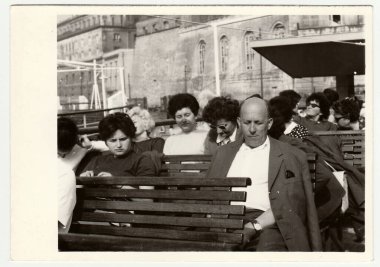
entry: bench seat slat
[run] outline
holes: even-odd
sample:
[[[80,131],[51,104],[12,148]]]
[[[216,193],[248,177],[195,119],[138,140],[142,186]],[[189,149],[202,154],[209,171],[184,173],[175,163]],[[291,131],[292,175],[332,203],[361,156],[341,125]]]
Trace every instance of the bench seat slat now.
[[[174,186],[178,185],[187,186],[203,186],[207,187],[224,186],[231,187],[229,186],[240,187],[238,186],[244,187],[250,184],[250,178],[240,178],[235,177],[225,178],[190,178],[186,179],[171,177],[122,177],[112,177],[112,179],[109,177],[77,177],[77,184],[90,185],[95,185],[99,184],[106,185],[151,185]]]
[[[206,190],[202,191],[194,190],[157,190],[159,189],[151,190],[129,189],[94,188],[86,188],[85,190],[82,188],[77,188],[77,195],[83,195],[83,197],[112,197],[135,198],[162,199],[193,200],[220,200],[241,201],[245,201],[246,197],[246,192],[228,191],[216,191]]]
[[[195,205],[191,204],[163,203],[148,202],[126,201],[113,201],[91,200],[84,200],[83,205],[83,209],[125,210],[136,211],[147,211],[170,212],[197,213],[214,214],[226,214],[243,215],[245,211],[245,206],[237,205],[221,205],[199,204]]]
[[[58,244],[61,251],[224,251],[233,250],[237,244],[210,242],[181,241],[157,239],[141,238],[135,238],[111,236],[104,235],[74,234],[68,233],[70,234],[59,234]]]
[[[210,163],[200,163],[186,164],[176,163],[174,164],[165,164],[162,166],[162,170],[172,170],[176,171],[185,170],[208,170]]]
[[[163,157],[163,161],[166,162],[182,162],[191,161],[191,162],[198,161],[196,162],[205,161],[211,161],[212,156],[210,155],[205,155],[201,154],[199,155],[166,155]]]
[[[242,233],[222,233],[212,232],[190,231],[186,231],[167,229],[128,227],[120,227],[97,225],[91,225],[79,224],[71,227],[73,227],[72,233],[76,232],[88,234],[101,234],[117,236],[136,237],[154,238],[163,239],[180,240],[197,241],[218,242],[222,242],[239,244],[242,240]]]
[[[200,227],[215,227],[219,228],[240,229],[243,227],[243,219],[229,219],[209,218],[187,217],[176,216],[168,214],[164,216],[158,215],[149,215],[127,214],[110,213],[96,212],[83,212],[74,218],[77,220],[82,221],[109,222],[115,222],[128,223],[164,225],[177,226]]]
[[[160,175],[162,177],[169,177],[186,178],[190,178],[188,177],[197,178],[205,178],[206,176],[206,172],[161,172]]]

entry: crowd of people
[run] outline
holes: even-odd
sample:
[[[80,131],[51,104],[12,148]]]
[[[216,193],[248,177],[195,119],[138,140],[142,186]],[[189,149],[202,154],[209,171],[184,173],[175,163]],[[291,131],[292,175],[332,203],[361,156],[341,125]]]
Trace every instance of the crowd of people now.
[[[242,218],[244,222],[244,242],[240,249],[251,251],[301,251],[344,250],[341,244],[336,244],[339,227],[330,227],[330,237],[321,237],[320,226],[331,224],[343,211],[348,215],[357,236],[357,241],[364,241],[364,174],[343,161],[339,138],[326,138],[314,135],[313,131],[359,130],[364,128],[364,105],[355,97],[340,99],[335,90],[327,89],[323,92],[314,93],[306,98],[306,110],[299,110],[301,96],[293,90],[282,91],[279,95],[266,101],[258,95],[254,95],[241,102],[230,97],[220,96],[211,98],[199,115],[200,105],[193,95],[185,93],[174,95],[168,102],[168,113],[175,121],[179,129],[166,138],[149,136],[156,124],[148,111],[139,107],[134,107],[127,112],[110,114],[100,121],[98,129],[100,141],[91,141],[85,136],[79,136],[77,127],[73,121],[64,117],[58,118],[59,208],[58,227],[60,231],[68,231],[76,201],[75,190],[75,173],[79,176],[155,176],[160,172],[162,155],[210,154],[214,156],[207,174],[208,177],[251,177],[252,185],[247,188],[246,214]],[[309,151],[318,154],[316,180],[313,191],[306,155]],[[336,172],[345,172],[347,183],[343,185],[336,177]],[[200,115],[202,122],[198,120]]]

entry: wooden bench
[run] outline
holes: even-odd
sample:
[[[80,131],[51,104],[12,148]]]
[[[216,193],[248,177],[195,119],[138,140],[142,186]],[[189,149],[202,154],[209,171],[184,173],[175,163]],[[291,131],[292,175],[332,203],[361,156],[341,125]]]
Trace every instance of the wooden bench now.
[[[201,177],[205,177],[211,163],[212,155],[171,155],[169,156],[164,156],[163,159],[162,172],[161,170],[160,176],[174,176],[178,177],[183,176]],[[313,189],[315,189],[316,177],[316,165],[317,155],[314,153],[307,153],[307,157],[311,179],[313,185]]]
[[[185,176],[189,177],[190,176],[197,177],[202,178],[200,177],[205,177],[208,170],[210,166],[212,157],[211,155],[165,155],[162,160],[163,164],[160,176],[177,176],[175,177]]]
[[[245,187],[250,184],[250,178],[197,178],[180,176],[182,177],[78,177],[76,182],[84,187],[77,189],[77,204],[75,209],[70,233],[59,234],[59,250],[64,251],[209,251],[234,250],[242,241],[243,220],[229,218],[230,215],[245,215],[245,205],[231,205],[231,201],[245,202],[247,192],[230,190],[235,187]],[[155,189],[120,189],[114,187],[119,185],[140,186],[155,186]],[[123,225],[128,224],[124,227],[112,226],[110,222]],[[137,200],[141,198],[155,201],[151,202]],[[132,197],[133,201],[127,200]]]
[[[356,131],[315,131],[311,133],[320,136],[335,136],[339,137],[342,143],[342,148],[341,146],[343,156],[345,161],[349,164],[358,168],[365,168],[365,131],[361,130]]]

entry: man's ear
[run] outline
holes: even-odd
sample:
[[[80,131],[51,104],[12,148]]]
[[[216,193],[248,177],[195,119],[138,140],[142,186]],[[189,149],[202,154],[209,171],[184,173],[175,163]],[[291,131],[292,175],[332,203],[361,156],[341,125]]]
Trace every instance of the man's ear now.
[[[268,121],[268,130],[271,128],[273,123],[273,119],[271,118],[269,118]]]

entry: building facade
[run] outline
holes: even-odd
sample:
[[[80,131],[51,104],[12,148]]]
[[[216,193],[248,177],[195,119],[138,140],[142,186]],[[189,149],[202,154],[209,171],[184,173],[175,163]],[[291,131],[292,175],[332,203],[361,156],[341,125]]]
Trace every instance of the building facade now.
[[[208,20],[204,17],[204,22],[190,23],[193,16],[182,16],[172,23],[173,27],[165,28],[165,18],[148,20],[136,23],[137,35],[132,77],[132,90],[131,94],[135,97],[147,96],[149,106],[160,106],[162,102],[160,98],[180,92],[187,92],[198,96],[204,91],[216,92],[215,51],[217,49],[220,89],[221,95],[230,95],[240,100],[257,93],[262,95],[266,99],[276,96],[281,91],[287,89],[296,89],[304,98],[312,92],[321,91],[325,88],[336,86],[336,77],[321,77],[294,79],[281,70],[252,49],[251,43],[257,40],[284,38],[292,36],[303,36],[333,34],[352,31],[363,31],[363,17],[346,15],[306,16],[271,15],[254,18],[249,18],[230,16],[221,16]],[[362,87],[363,77],[355,77],[355,82]],[[216,25],[216,41],[215,43],[214,29],[212,25]],[[290,54],[288,60],[293,60]]]

